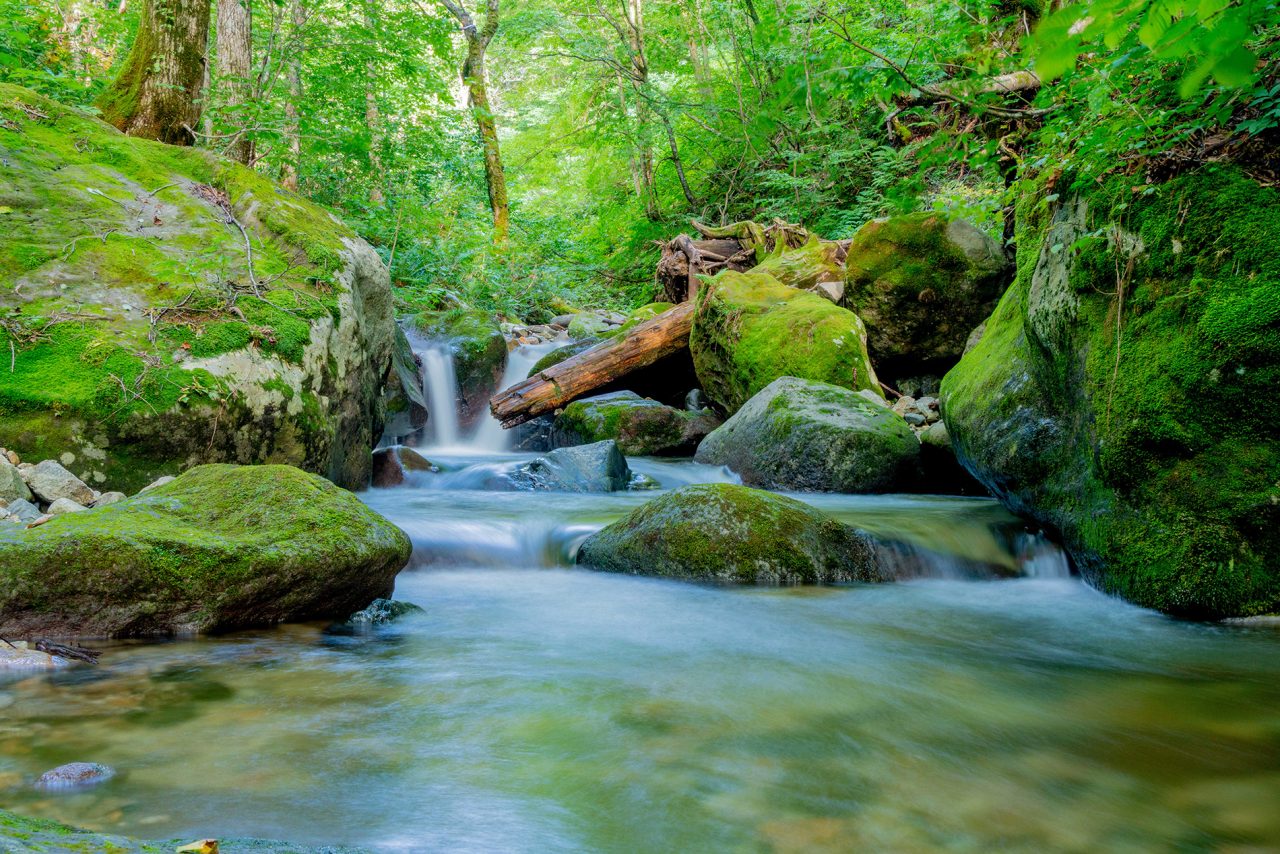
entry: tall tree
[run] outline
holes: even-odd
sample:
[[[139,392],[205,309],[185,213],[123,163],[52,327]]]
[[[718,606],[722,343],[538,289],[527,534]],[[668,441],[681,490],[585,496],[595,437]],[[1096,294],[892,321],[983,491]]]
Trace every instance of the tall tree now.
[[[194,140],[194,128],[199,121],[205,72],[211,0],[144,0],[139,29],[131,50],[118,77],[100,96],[98,103],[105,119],[128,134],[178,145],[190,145]]]
[[[217,0],[216,47],[217,78],[228,113],[236,128],[227,150],[228,155],[245,164],[252,164],[254,155],[254,146],[250,128],[246,126],[245,108],[251,95],[252,43],[252,0]]]
[[[483,150],[486,181],[494,224],[493,239],[496,244],[506,243],[509,226],[508,196],[494,117],[488,98],[485,65],[486,51],[499,26],[499,0],[486,0],[486,16],[482,27],[478,28],[473,18],[461,4],[461,0],[440,0],[458,21],[467,43],[467,54],[461,69],[461,76],[468,89],[470,105],[475,118]]]
[[[300,43],[302,31],[306,24],[307,14],[300,0],[290,0],[291,33],[293,42],[287,62],[287,95],[284,100],[285,136],[288,153],[281,167],[281,183],[286,189],[297,192],[298,187],[298,167],[301,156],[301,139],[299,106],[303,98]]]

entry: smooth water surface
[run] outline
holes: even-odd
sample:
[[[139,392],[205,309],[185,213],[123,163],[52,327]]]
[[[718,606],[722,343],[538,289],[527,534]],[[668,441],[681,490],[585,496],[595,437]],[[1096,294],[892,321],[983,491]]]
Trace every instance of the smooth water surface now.
[[[100,830],[142,837],[260,836],[317,844],[352,844],[383,852],[1026,851],[1252,851],[1280,849],[1280,630],[1182,624],[1104,597],[1069,576],[1062,554],[988,500],[911,496],[798,496],[877,537],[902,581],[893,584],[783,589],[724,589],[573,569],[572,556],[583,537],[652,497],[653,491],[597,495],[511,491],[504,475],[530,455],[452,446],[422,449],[443,471],[362,496],[411,534],[416,553],[395,594],[427,610],[371,636],[328,635],[320,625],[298,625],[219,638],[108,646],[100,666],[11,679],[0,687],[0,805]],[[120,774],[95,790],[49,793],[30,786],[42,771],[68,761],[106,762]],[[668,489],[688,483],[737,480],[731,472],[684,461],[632,460],[632,467]]]

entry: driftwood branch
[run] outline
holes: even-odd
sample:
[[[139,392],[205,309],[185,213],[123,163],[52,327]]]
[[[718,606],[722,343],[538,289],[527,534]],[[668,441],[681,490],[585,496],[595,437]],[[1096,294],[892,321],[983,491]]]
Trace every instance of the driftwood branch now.
[[[649,365],[688,346],[694,308],[693,302],[686,302],[633,328],[623,337],[603,343],[542,371],[527,379],[494,395],[490,401],[491,412],[507,429],[552,411],[613,381]]]

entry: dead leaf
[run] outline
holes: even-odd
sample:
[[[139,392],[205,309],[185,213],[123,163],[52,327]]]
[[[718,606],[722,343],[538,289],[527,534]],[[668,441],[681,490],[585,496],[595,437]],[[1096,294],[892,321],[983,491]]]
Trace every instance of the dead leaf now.
[[[189,844],[176,849],[176,854],[219,854],[218,840],[214,839],[203,839]]]

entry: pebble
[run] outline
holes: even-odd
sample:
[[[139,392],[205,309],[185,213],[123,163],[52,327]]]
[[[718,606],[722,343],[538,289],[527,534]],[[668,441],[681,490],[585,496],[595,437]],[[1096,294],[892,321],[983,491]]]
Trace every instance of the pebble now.
[[[96,763],[72,762],[58,767],[44,773],[37,781],[36,786],[45,789],[62,789],[86,787],[102,783],[114,777],[116,772],[110,767]]]

